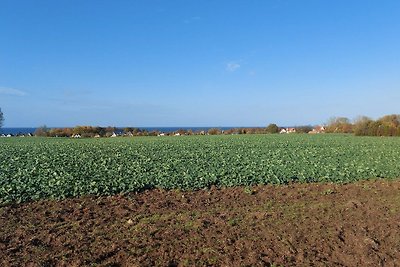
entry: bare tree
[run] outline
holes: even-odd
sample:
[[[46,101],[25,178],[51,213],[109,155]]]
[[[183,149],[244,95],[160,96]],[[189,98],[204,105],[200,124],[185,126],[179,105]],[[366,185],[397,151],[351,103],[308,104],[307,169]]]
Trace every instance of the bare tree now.
[[[344,117],[332,117],[334,118],[330,118],[327,123],[326,132],[331,133],[351,133],[353,130],[353,125],[351,124],[349,119]]]
[[[0,110],[0,128],[3,126],[4,118],[3,112],[1,111],[1,107]]]

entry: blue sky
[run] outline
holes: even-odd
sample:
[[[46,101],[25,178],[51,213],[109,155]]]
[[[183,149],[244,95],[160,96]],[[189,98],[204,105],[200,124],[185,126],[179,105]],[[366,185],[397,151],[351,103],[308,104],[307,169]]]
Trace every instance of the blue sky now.
[[[344,116],[352,118],[362,114],[375,118],[386,114],[400,113],[400,1],[339,0],[335,1],[260,0],[170,1],[139,0],[135,1],[83,1],[1,0],[0,5],[0,106],[5,116],[5,127],[98,125],[139,126],[263,126],[273,122],[283,125],[317,124],[325,122],[330,116]]]

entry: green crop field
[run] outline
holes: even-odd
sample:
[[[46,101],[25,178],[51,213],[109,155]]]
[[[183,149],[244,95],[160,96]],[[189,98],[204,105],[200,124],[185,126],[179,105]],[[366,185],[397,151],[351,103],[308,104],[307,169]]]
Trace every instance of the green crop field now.
[[[219,186],[253,185],[258,184],[285,184],[289,182],[350,182],[355,180],[379,177],[391,178],[400,177],[400,138],[355,137],[350,135],[256,135],[210,136],[156,137],[92,139],[44,138],[0,138],[0,203],[19,202],[44,198],[63,198],[89,194],[104,195],[126,192],[139,191],[150,188],[181,189],[185,190],[206,188],[212,185]]]

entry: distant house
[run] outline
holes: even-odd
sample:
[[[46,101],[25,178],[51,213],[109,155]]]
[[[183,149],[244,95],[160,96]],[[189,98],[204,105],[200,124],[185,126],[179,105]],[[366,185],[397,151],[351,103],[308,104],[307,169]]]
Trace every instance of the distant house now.
[[[310,134],[314,134],[325,133],[325,127],[323,126],[317,126],[315,127],[314,127],[312,131],[308,132]]]
[[[81,135],[79,134],[74,134],[76,135],[72,135],[72,138],[81,138]]]
[[[161,133],[159,134],[157,135],[159,136],[165,136],[165,133]]]
[[[116,133],[114,131],[113,134],[109,137],[115,138],[113,137],[117,137]]]
[[[281,128],[280,134],[284,134],[285,133],[287,134],[292,133],[296,133],[296,129],[294,128],[283,128],[282,130]]]
[[[96,138],[100,138],[100,136],[101,135],[97,134],[93,137]]]
[[[125,134],[125,136],[132,137],[133,135],[133,133],[129,131]]]
[[[173,134],[176,136],[180,136],[182,134],[178,133]]]
[[[12,137],[12,135],[11,134],[7,134],[6,137]]]

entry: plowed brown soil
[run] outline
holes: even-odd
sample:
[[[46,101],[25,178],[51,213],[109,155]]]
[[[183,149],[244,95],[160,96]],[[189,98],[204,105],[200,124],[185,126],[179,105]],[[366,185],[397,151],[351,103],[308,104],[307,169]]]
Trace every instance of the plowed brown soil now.
[[[400,266],[400,181],[376,180],[343,185],[321,184],[294,184],[286,186],[263,186],[248,188],[239,187],[235,188],[202,190],[193,192],[152,190],[137,194],[122,195],[107,197],[87,197],[57,201],[43,201],[0,207],[0,266],[281,266]]]

